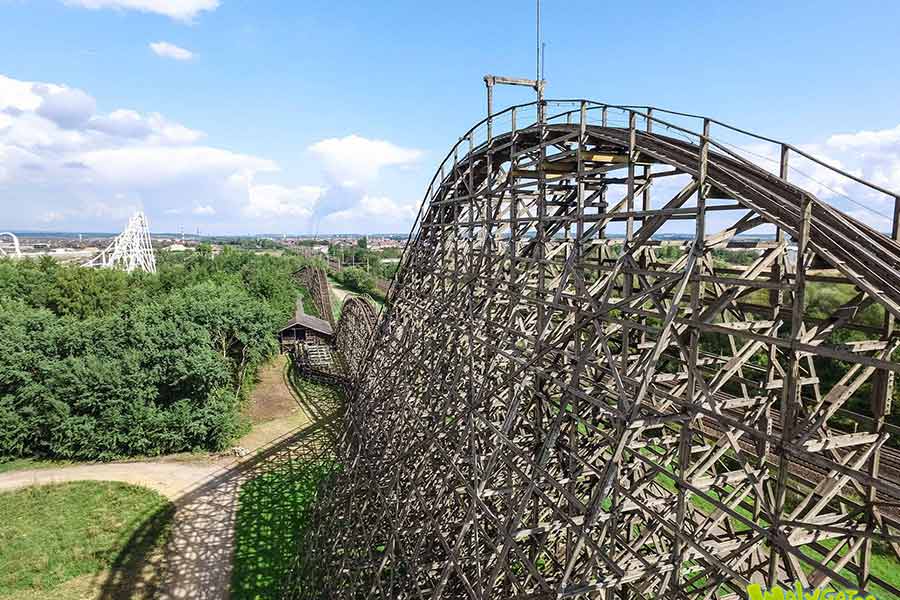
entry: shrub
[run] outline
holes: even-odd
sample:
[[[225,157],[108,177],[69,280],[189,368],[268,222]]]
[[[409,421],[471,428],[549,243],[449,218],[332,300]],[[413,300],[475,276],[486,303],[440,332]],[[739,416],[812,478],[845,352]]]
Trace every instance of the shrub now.
[[[159,275],[97,271],[45,261],[0,261],[0,332],[6,348],[0,356],[0,458],[33,456],[85,460],[108,460],[126,456],[162,454],[183,451],[224,449],[241,431],[241,396],[260,364],[277,352],[275,329],[289,316],[299,290],[290,276],[298,260],[231,251],[215,256],[194,256],[181,260],[161,260]]]
[[[356,267],[349,267],[339,272],[338,277],[339,281],[345,286],[350,289],[357,292],[371,294],[376,291],[376,280],[364,270]]]

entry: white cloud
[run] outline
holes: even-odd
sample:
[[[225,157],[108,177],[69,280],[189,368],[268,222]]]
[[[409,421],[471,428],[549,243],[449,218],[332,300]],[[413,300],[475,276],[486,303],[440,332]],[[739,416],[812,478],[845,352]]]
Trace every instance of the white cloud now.
[[[870,210],[858,209],[853,210],[848,210],[847,213],[850,217],[867,224],[878,230],[886,232],[891,230],[892,223],[890,218],[874,213]]]
[[[52,121],[61,127],[69,129],[75,129],[83,126],[94,113],[96,108],[96,102],[91,96],[80,90],[64,87],[35,84],[32,89],[37,95],[41,96],[42,100],[36,111],[38,115]]]
[[[161,232],[202,222],[205,231],[238,232],[314,231],[404,231],[410,226],[415,206],[398,203],[383,193],[371,193],[369,186],[385,167],[411,165],[422,153],[386,142],[355,136],[322,140],[310,150],[321,163],[324,181],[301,185],[261,181],[281,169],[273,160],[202,144],[204,134],[156,113],[143,113],[127,108],[98,113],[94,99],[86,92],[63,85],[20,81],[0,76],[0,184],[6,197],[21,197],[19,204],[0,206],[0,221],[24,228],[41,221],[62,229],[116,230],[134,209],[143,209]],[[349,188],[335,181],[337,173],[355,184]]]
[[[131,10],[162,15],[180,21],[189,23],[199,14],[205,11],[212,11],[219,7],[219,0],[62,0],[68,5],[81,7],[94,10],[105,9]]]
[[[269,160],[220,149],[202,146],[151,146],[147,145],[112,148],[85,152],[78,155],[78,159],[94,173],[99,181],[122,186],[149,186],[182,182],[200,175],[224,180],[231,174],[245,172],[273,172],[278,170],[277,164]]]
[[[104,116],[92,117],[88,123],[88,128],[118,137],[144,139],[155,144],[191,144],[198,141],[204,136],[203,132],[190,129],[180,124],[169,121],[158,113],[143,115],[135,111],[126,109],[118,109]]]
[[[157,55],[161,57],[168,58],[180,61],[186,61],[191,60],[194,56],[192,52],[188,50],[167,42],[162,41],[158,42],[154,42],[149,44],[150,49]]]
[[[408,231],[416,214],[418,207],[415,203],[400,203],[386,196],[379,196],[364,194],[354,205],[326,215],[322,220],[322,226],[327,230],[331,231],[352,233],[363,232],[372,232],[383,233]]]
[[[330,138],[322,140],[310,146],[309,150],[322,160],[327,173],[333,181],[345,186],[355,186],[374,180],[383,168],[391,166],[405,166],[413,164],[423,155],[421,150],[404,148],[387,141],[369,139],[353,134],[340,138]]]
[[[143,208],[159,231],[173,231],[202,222],[204,231],[230,233],[277,232],[405,232],[415,217],[418,194],[398,193],[398,184],[380,176],[388,168],[412,168],[422,156],[422,151],[356,135],[324,139],[309,146],[307,151],[322,166],[321,178],[291,183],[272,159],[206,145],[204,133],[155,113],[124,108],[98,112],[96,100],[86,91],[55,83],[21,81],[0,75],[0,214],[4,227],[29,228],[44,222],[64,230],[115,230],[134,208]],[[900,190],[900,132],[900,128],[836,134],[802,147],[827,162],[887,188]],[[890,214],[890,200],[794,154],[790,157],[791,181],[865,222],[883,229],[888,223],[877,213]],[[747,148],[755,153],[747,157],[772,170],[777,169],[777,148]]]
[[[17,80],[0,75],[0,111],[4,111],[11,110],[12,112],[25,111],[36,111],[42,102],[42,97],[35,93],[34,88],[34,84],[30,82]],[[63,89],[56,86],[52,86],[45,84],[49,88]]]
[[[823,142],[796,145],[799,149],[815,157],[824,164],[806,158],[794,152],[789,155],[789,181],[811,193],[818,198],[866,223],[883,231],[890,230],[888,215],[892,212],[893,198],[859,183],[835,170],[837,169],[886,189],[900,193],[900,126],[888,129],[829,135]],[[779,168],[779,148],[773,144],[754,144],[741,147],[741,155],[777,175]]]
[[[215,208],[210,205],[197,205],[192,210],[192,214],[200,216],[211,216],[216,214]]]
[[[868,150],[884,148],[900,149],[900,124],[895,128],[877,131],[869,131],[865,130],[854,133],[846,134],[836,134],[829,137],[826,142],[827,146],[842,151],[850,149],[859,149]]]
[[[118,227],[129,212],[142,207],[161,226],[181,225],[175,214],[196,218],[227,220],[245,230],[254,227],[242,214],[250,200],[247,183],[259,174],[277,172],[279,167],[273,160],[200,144],[204,134],[155,113],[144,113],[124,108],[107,113],[97,113],[95,100],[86,92],[62,85],[22,81],[0,76],[0,195],[13,201],[0,203],[0,221],[23,229],[41,221],[66,229]],[[176,209],[180,204],[194,208]]]
[[[42,223],[48,224],[61,221],[66,218],[66,214],[61,211],[47,211],[40,216],[38,220]]]
[[[104,199],[83,201],[78,208],[70,212],[92,217],[96,219],[120,223],[125,221],[136,211],[140,209],[140,203],[126,194],[122,193],[115,193],[112,200]]]
[[[57,151],[110,145],[113,138],[128,138],[119,141],[137,141],[160,145],[169,144],[176,145],[196,143],[204,134],[167,119],[158,113],[142,114],[133,110],[119,109],[106,114],[96,114],[96,100],[84,91],[60,85],[19,81],[0,75],[0,130],[6,141],[23,149],[53,149]]]
[[[244,214],[249,217],[263,219],[269,219],[285,217],[306,218],[311,216],[325,189],[317,186],[309,186],[287,187],[275,184],[255,185],[251,183],[248,188],[249,201],[244,210]]]
[[[130,199],[125,194],[116,194],[112,200],[102,199],[92,199],[84,200],[71,207],[47,211],[38,217],[38,221],[44,224],[55,224],[68,222],[75,218],[83,218],[87,217],[96,220],[119,223],[127,220],[135,211],[140,209],[140,204]]]
[[[864,130],[853,133],[836,134],[829,137],[821,149],[824,154],[840,156],[843,162],[850,165],[849,172],[865,180],[894,192],[900,193],[900,124],[897,127],[874,131]],[[866,203],[870,201],[885,206],[886,200],[883,194],[874,193],[861,185],[853,183],[849,184],[851,196]]]
[[[365,195],[360,203],[360,208],[363,216],[371,216],[380,218],[395,219],[401,219],[414,218],[417,210],[417,205],[412,203],[402,204],[397,202],[390,198],[382,196],[375,196]]]
[[[421,150],[401,147],[388,141],[371,139],[353,134],[340,138],[327,138],[312,144],[308,149],[320,162],[325,177],[329,184],[323,191],[312,213],[312,223],[314,228],[321,231],[354,233],[375,232],[406,232],[411,225],[418,205],[399,203],[386,194],[373,191],[378,187],[380,174],[388,167],[410,168],[424,155]]]
[[[395,202],[388,194],[374,191],[379,174],[386,168],[411,166],[423,153],[385,141],[369,139],[356,135],[321,140],[308,149],[322,166],[322,180],[298,183],[262,181],[281,169],[273,160],[203,144],[204,133],[153,112],[143,113],[126,107],[98,113],[96,100],[86,92],[64,85],[16,80],[0,75],[0,184],[4,196],[18,201],[0,206],[0,221],[25,229],[37,222],[51,223],[62,229],[116,229],[132,210],[140,208],[147,212],[156,227],[170,231],[202,221],[205,231],[237,232],[324,231],[406,231],[411,223],[416,205]]]
[[[90,122],[90,128],[111,135],[129,138],[142,138],[148,136],[152,130],[151,126],[141,114],[132,110],[120,109],[103,116],[93,117]]]

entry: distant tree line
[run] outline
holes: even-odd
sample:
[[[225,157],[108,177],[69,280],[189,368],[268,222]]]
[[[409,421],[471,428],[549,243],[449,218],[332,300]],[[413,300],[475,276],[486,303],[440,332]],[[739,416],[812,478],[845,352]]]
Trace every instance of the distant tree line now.
[[[383,262],[382,259],[400,258],[401,248],[391,248],[380,250],[371,250],[367,248],[365,238],[360,238],[356,246],[346,246],[330,245],[328,251],[329,255],[340,260],[342,264],[363,270],[371,275],[390,280],[394,275],[397,269],[397,262]]]
[[[202,245],[198,252],[189,254],[162,253],[155,275],[61,265],[50,259],[0,262],[0,335],[5,349],[0,355],[0,457],[38,456],[84,460],[202,450],[222,450],[248,428],[241,416],[242,403],[253,383],[258,366],[277,352],[275,331],[290,317],[298,294],[305,294],[290,276],[305,260],[297,256],[275,257],[227,248],[216,256]]]
[[[353,291],[364,294],[368,294],[383,300],[383,298],[377,287],[375,278],[362,268],[354,267],[348,267],[339,271],[335,271],[330,275],[345,287]]]

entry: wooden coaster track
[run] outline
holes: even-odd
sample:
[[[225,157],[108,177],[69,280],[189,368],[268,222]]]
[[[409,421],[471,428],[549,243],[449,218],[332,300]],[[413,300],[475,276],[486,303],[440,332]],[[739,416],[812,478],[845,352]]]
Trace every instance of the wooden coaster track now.
[[[291,598],[744,598],[749,583],[869,590],[879,598],[900,597],[896,584],[872,572],[874,555],[900,560],[898,428],[890,422],[898,340],[893,323],[900,314],[900,253],[897,196],[771,139],[774,169],[758,164],[711,134],[713,127],[726,137],[747,134],[710,119],[644,107],[619,107],[578,100],[513,107],[481,122],[460,139],[435,174],[377,327],[365,307],[358,307],[362,334],[338,345],[356,372],[337,457],[342,469],[321,490],[314,533],[302,540]],[[894,209],[890,236],[865,225],[791,175],[790,160],[810,162],[866,194],[886,194]],[[838,305],[813,307],[812,295],[825,287],[843,292]],[[737,250],[751,257],[742,263],[727,260]],[[694,118],[698,132],[678,124]]]

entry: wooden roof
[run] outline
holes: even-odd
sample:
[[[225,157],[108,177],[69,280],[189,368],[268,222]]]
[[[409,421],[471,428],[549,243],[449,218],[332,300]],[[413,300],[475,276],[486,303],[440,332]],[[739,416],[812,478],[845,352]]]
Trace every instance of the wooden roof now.
[[[334,330],[329,322],[305,313],[303,308],[302,299],[297,300],[295,315],[292,320],[278,331],[281,332],[294,327],[303,327],[324,335],[334,337]]]

